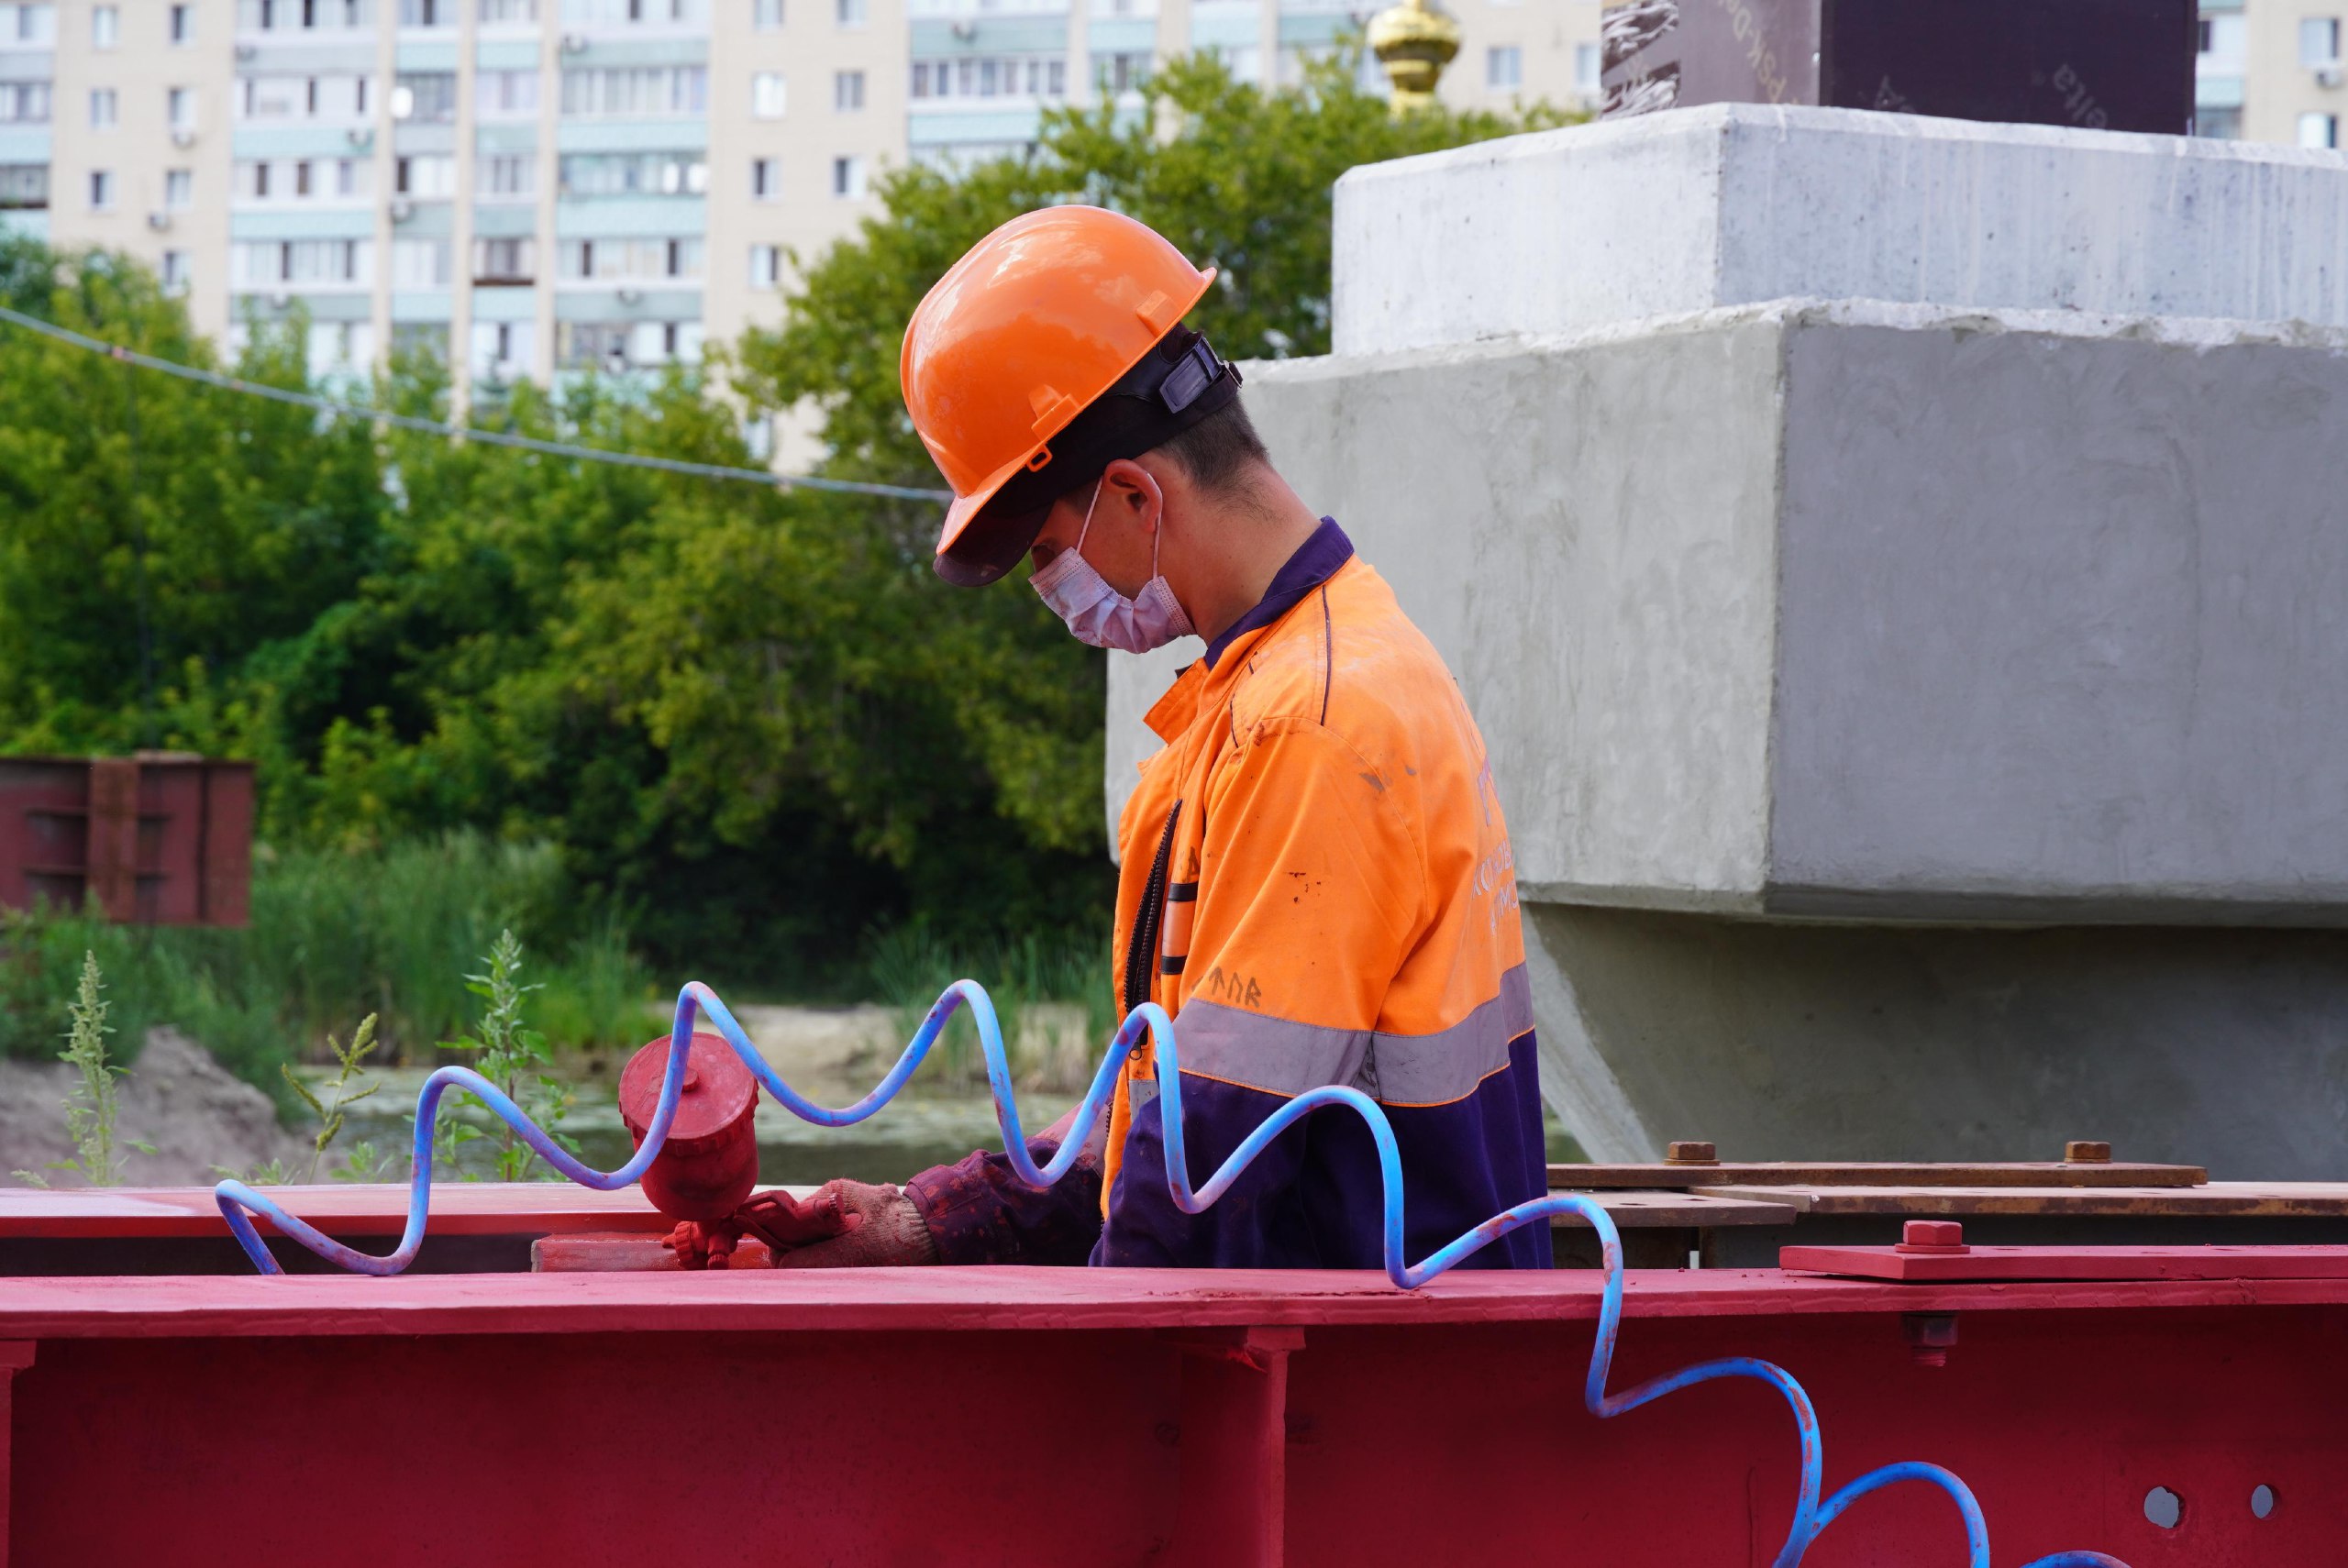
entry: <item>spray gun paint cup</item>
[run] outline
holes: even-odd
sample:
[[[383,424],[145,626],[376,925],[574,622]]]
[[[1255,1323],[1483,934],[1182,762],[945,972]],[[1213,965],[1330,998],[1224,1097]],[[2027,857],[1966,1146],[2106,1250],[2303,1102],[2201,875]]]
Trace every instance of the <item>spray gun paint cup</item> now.
[[[655,1209],[674,1220],[711,1223],[728,1218],[752,1192],[759,1173],[754,1116],[759,1094],[755,1078],[722,1036],[698,1032],[692,1036],[680,1100],[666,1141],[640,1184]],[[629,1060],[621,1077],[618,1096],[620,1111],[636,1146],[640,1148],[656,1109],[671,1040],[665,1035],[646,1044]]]

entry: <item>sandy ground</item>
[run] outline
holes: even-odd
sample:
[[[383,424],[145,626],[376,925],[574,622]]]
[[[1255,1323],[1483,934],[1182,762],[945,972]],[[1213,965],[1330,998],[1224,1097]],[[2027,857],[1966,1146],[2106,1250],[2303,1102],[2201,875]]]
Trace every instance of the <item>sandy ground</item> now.
[[[229,1074],[196,1043],[172,1029],[150,1030],[143,1051],[120,1084],[117,1137],[126,1143],[125,1180],[132,1185],[208,1185],[218,1179],[216,1165],[243,1172],[277,1157],[307,1159],[307,1140],[280,1126],[269,1097]],[[71,1158],[75,1151],[67,1132],[64,1102],[80,1083],[77,1072],[63,1063],[0,1059],[0,1180],[17,1180],[6,1174]],[[44,1172],[56,1186],[82,1185],[73,1173]],[[152,1155],[127,1148],[131,1139],[155,1145]]]

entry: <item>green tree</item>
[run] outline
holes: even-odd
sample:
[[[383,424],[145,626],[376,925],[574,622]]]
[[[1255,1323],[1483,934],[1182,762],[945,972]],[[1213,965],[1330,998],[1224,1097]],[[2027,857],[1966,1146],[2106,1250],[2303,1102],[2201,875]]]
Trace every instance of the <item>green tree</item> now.
[[[376,552],[385,504],[368,431],[349,422],[321,421],[305,410],[165,378],[16,327],[0,326],[0,716],[15,749],[121,747],[161,741],[174,723],[162,710],[185,701],[211,673],[235,669],[273,643],[296,635],[352,591]],[[147,271],[101,252],[57,257],[22,239],[0,238],[0,296],[14,307],[92,336],[197,366],[213,365],[213,351]],[[238,370],[252,379],[295,387],[305,381],[296,332],[257,333]],[[225,725],[245,716],[211,712]]]

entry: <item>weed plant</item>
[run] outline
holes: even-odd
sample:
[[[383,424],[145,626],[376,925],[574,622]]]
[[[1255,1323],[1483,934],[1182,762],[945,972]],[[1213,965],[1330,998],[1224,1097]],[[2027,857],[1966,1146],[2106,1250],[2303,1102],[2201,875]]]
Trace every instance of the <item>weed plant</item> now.
[[[553,1055],[545,1033],[527,1026],[523,1014],[524,998],[546,988],[521,980],[524,946],[510,929],[502,931],[483,961],[483,972],[466,976],[466,989],[487,1003],[473,1034],[442,1043],[443,1048],[474,1054],[476,1069],[562,1146],[577,1154],[578,1142],[559,1129],[576,1099],[575,1091],[549,1073]],[[458,1152],[467,1143],[486,1137],[493,1144],[493,1173],[497,1180],[558,1179],[559,1173],[545,1167],[539,1156],[503,1118],[491,1115],[487,1132],[454,1112],[455,1094],[443,1096],[436,1114],[435,1161],[446,1161],[447,1173],[471,1179],[474,1174],[460,1165]]]
[[[93,951],[111,979],[114,1031],[133,1057],[149,1027],[171,1023],[199,1042],[233,1072],[270,1092],[290,1111],[299,1104],[280,1076],[299,1041],[319,1041],[357,1015],[375,1014],[380,1042],[393,1060],[426,1060],[435,1044],[470,1028],[472,1001],[466,978],[502,930],[512,930],[548,958],[532,1010],[547,1036],[567,1046],[637,1043],[643,1032],[640,1012],[651,992],[648,972],[629,955],[625,926],[604,911],[582,911],[552,845],[503,844],[477,833],[464,832],[366,851],[257,849],[249,925],[242,931],[119,926],[83,911],[0,912],[0,1053],[36,1055],[63,1022],[55,999],[70,991],[79,955]]]
[[[81,1081],[65,1103],[68,1132],[77,1149],[73,1158],[50,1164],[47,1169],[72,1172],[90,1187],[119,1186],[123,1172],[122,1147],[127,1146],[152,1154],[152,1145],[117,1139],[117,1082],[125,1070],[110,1062],[105,1037],[115,1030],[105,1021],[110,1004],[103,998],[104,979],[94,953],[85,950],[73,1000],[70,1004],[66,1047],[59,1057],[78,1070]],[[36,1186],[48,1187],[48,1178],[38,1173],[19,1169],[13,1174]]]
[[[1054,1089],[1083,1086],[1120,1019],[1112,995],[1107,951],[1097,933],[1025,932],[1016,938],[964,950],[946,942],[925,922],[917,921],[870,934],[868,940],[869,977],[877,996],[893,1010],[900,1036],[908,1041],[941,992],[958,978],[976,979],[993,1001],[1017,1079]],[[984,1080],[985,1068],[976,1032],[966,1012],[958,1012],[937,1046],[939,1081],[962,1088]],[[1081,1064],[1057,1061],[1050,1033],[1030,1010],[1037,1003],[1082,1006],[1088,1049]]]

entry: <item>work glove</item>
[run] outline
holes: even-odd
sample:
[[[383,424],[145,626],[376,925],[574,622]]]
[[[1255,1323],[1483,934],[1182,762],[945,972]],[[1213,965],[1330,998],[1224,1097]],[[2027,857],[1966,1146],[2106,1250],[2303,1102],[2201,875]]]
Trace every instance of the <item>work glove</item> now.
[[[756,1195],[724,1220],[711,1222],[681,1221],[662,1243],[676,1253],[681,1266],[689,1270],[727,1268],[743,1235],[756,1235],[776,1256],[791,1248],[841,1235],[847,1217],[835,1196],[825,1189],[802,1201],[779,1189]]]
[[[940,1259],[934,1239],[913,1199],[892,1184],[873,1185],[840,1179],[828,1183],[799,1208],[803,1230],[828,1227],[828,1237],[773,1246],[773,1266],[783,1268],[880,1266],[938,1264]]]

